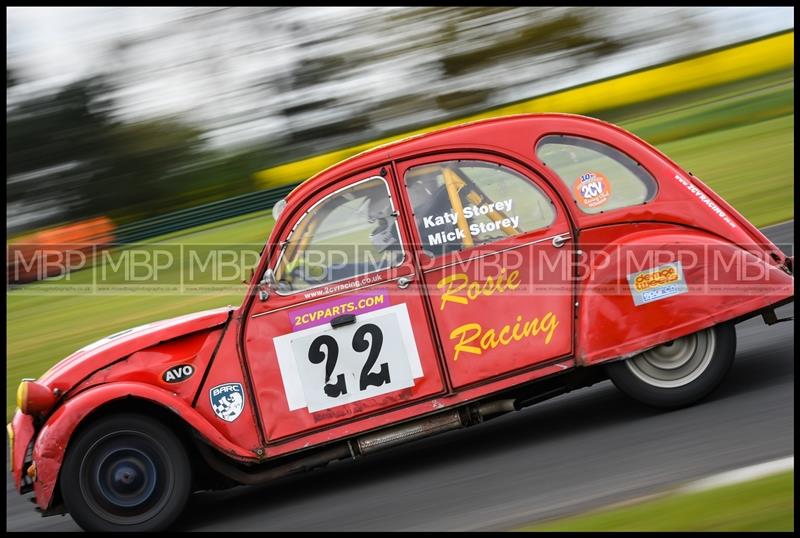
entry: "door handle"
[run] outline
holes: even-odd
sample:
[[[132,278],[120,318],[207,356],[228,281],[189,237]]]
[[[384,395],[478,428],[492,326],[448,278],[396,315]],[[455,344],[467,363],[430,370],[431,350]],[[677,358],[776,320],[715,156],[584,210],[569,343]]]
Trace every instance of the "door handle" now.
[[[405,276],[401,277],[397,280],[397,284],[399,288],[404,289],[408,287],[413,280],[415,276],[411,275],[409,276]]]
[[[555,236],[552,240],[552,245],[556,248],[560,248],[564,246],[564,245],[570,237],[569,236],[565,236],[559,235],[560,236]]]

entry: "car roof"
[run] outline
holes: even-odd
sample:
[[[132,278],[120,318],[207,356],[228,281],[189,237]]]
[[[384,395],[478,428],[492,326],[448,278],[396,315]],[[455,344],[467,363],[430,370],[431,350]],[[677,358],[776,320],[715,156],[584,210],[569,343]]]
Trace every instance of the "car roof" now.
[[[477,120],[407,137],[399,140],[380,145],[359,153],[324,169],[300,184],[287,195],[287,201],[294,200],[297,196],[302,198],[326,186],[329,182],[344,176],[381,165],[392,159],[404,158],[432,148],[448,146],[485,146],[488,140],[495,140],[506,129],[512,125],[524,124],[530,126],[532,131],[540,131],[549,121],[568,119],[582,123],[593,123],[618,128],[606,122],[593,118],[574,114],[554,113],[541,114],[520,114]]]

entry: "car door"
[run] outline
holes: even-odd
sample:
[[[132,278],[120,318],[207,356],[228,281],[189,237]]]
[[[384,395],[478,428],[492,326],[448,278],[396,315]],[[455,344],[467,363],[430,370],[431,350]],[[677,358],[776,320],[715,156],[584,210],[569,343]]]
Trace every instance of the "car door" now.
[[[414,263],[406,245],[408,235],[400,216],[389,165],[342,179],[305,202],[290,218],[276,262],[270,264],[277,287],[264,302],[257,297],[245,323],[244,344],[264,430],[268,443],[371,415],[444,391],[443,378],[425,308],[418,286],[408,285],[416,279]]]
[[[407,192],[407,211],[413,215],[413,235],[421,252],[419,256],[423,279],[428,292],[438,337],[442,344],[447,374],[454,389],[459,389],[514,372],[538,367],[572,354],[573,345],[573,301],[571,248],[565,248],[573,239],[567,213],[555,193],[540,176],[510,160],[478,153],[454,153],[434,155],[398,162],[397,171]]]

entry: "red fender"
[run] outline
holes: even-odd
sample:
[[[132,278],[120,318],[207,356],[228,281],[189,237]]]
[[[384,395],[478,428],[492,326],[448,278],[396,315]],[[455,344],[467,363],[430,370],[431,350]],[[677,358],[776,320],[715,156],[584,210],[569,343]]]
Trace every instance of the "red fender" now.
[[[32,416],[24,414],[17,408],[11,423],[8,426],[8,432],[10,448],[10,458],[11,472],[17,492],[21,489],[23,468],[28,449],[32,440],[35,435],[35,428]]]
[[[43,510],[48,508],[52,500],[65,453],[74,431],[85,418],[99,408],[112,401],[130,397],[154,403],[175,413],[213,446],[229,456],[240,460],[257,461],[256,457],[249,451],[230,442],[190,405],[180,397],[170,392],[148,384],[132,382],[118,382],[99,386],[85,391],[68,400],[51,415],[37,437],[33,451],[33,461],[36,466],[36,478],[34,482],[34,490],[36,494],[36,502]]]
[[[704,231],[672,224],[639,223],[610,226],[587,230],[581,233],[580,246],[587,257],[582,268],[588,270],[590,279],[584,281],[579,293],[578,326],[584,328],[578,333],[576,356],[579,365],[589,365],[632,355],[666,342],[757,311],[793,297],[794,278],[765,259],[757,257],[750,251]],[[687,285],[687,291],[645,304],[636,304],[630,279],[659,267],[679,267],[682,274],[674,283]]]

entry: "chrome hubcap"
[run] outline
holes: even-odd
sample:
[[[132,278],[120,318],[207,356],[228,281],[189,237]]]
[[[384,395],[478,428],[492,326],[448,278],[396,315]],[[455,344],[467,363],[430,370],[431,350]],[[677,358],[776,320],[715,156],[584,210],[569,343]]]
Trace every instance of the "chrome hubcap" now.
[[[626,361],[628,367],[634,375],[650,385],[662,388],[673,388],[685,385],[692,382],[704,372],[711,360],[715,347],[715,338],[712,328],[671,341],[644,352]]]

